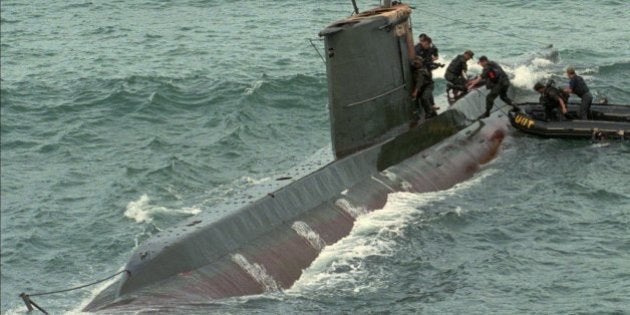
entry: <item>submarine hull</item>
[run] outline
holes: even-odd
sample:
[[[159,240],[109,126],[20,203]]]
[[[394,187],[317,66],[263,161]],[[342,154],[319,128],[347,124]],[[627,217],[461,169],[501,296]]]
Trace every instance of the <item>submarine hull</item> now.
[[[510,125],[501,109],[482,121],[476,120],[485,110],[486,89],[479,89],[467,95],[441,114],[429,120],[414,120],[415,103],[410,97],[413,85],[410,61],[414,58],[413,37],[409,20],[411,10],[408,6],[400,4],[389,8],[380,8],[368,11],[334,23],[319,33],[325,40],[331,127],[331,139],[335,160],[305,176],[287,181],[285,186],[265,193],[257,200],[217,218],[201,214],[155,235],[137,248],[124,268],[128,272],[100,293],[84,309],[88,311],[166,308],[184,304],[207,303],[214,299],[278,291],[291,287],[324,248],[349,234],[357,217],[365,213],[383,208],[390,193],[403,191],[419,193],[446,189],[471,177],[481,166],[496,157]]]
[[[217,222],[196,224],[194,231],[179,239],[177,243],[160,248],[159,242],[152,242],[141,247],[126,267],[129,273],[98,295],[84,310],[91,311],[103,309],[161,307],[208,302],[213,299],[278,291],[291,286],[324,248],[349,234],[357,216],[384,207],[391,192],[404,191],[420,193],[446,189],[471,177],[479,168],[497,155],[508,130],[507,120],[501,111],[495,112],[490,118],[472,122],[474,117],[484,110],[485,93],[477,93],[458,106],[381,144],[335,161],[307,176],[291,183],[238,212]],[[220,257],[213,255],[222,250]],[[256,234],[251,228],[259,228]]]

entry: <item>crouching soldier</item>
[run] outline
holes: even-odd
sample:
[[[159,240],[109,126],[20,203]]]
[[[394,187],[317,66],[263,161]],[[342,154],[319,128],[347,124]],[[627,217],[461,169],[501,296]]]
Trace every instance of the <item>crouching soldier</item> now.
[[[554,87],[552,83],[545,85],[539,82],[534,85],[534,90],[540,93],[540,103],[544,106],[545,112],[545,116],[546,120],[550,121],[557,120],[565,120],[565,116],[568,111],[563,92]]]

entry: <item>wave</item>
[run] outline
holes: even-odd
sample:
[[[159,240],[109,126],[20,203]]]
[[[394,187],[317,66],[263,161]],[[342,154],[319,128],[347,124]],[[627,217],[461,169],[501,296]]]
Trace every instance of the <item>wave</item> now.
[[[132,76],[127,78],[113,79],[80,79],[68,85],[52,85],[26,81],[13,83],[8,87],[3,84],[2,91],[2,107],[11,113],[31,114],[41,117],[61,117],[68,118],[78,115],[90,119],[117,119],[132,114],[149,119],[160,119],[164,122],[168,121],[168,115],[206,108],[211,110],[217,106],[231,106],[236,108],[242,93],[248,86],[237,81],[230,81],[211,79],[196,76],[187,78],[153,77]],[[209,110],[205,110],[206,116]]]
[[[286,77],[272,78],[265,76],[252,82],[250,86],[245,89],[243,94],[251,101],[262,102],[271,106],[279,108],[283,108],[300,107],[300,103],[303,103],[302,99],[320,99],[325,100],[327,96],[327,91],[322,88],[326,86],[326,79],[322,76],[312,76],[301,74]]]
[[[17,19],[8,19],[3,17],[1,18],[0,19],[0,24],[16,24],[21,22],[21,20]],[[3,44],[4,46],[4,43]]]
[[[410,226],[417,226],[435,218],[439,218],[449,213],[459,216],[463,215],[467,210],[460,207],[451,208],[446,212],[432,213],[430,205],[456,195],[480,184],[487,177],[496,173],[492,171],[486,171],[479,174],[471,180],[460,183],[448,190],[421,194],[402,192],[389,194],[387,203],[383,208],[358,217],[350,234],[336,243],[325,247],[309,268],[305,270],[299,280],[285,293],[293,295],[302,295],[314,290],[318,291],[323,288],[340,288],[352,290],[356,293],[373,289],[371,283],[377,280],[366,281],[365,277],[371,277],[366,261],[392,256],[400,250],[401,240],[408,239],[407,233]]]
[[[630,60],[626,60],[628,61],[623,61],[612,63],[613,64],[603,65],[599,66],[599,74],[603,76],[614,75],[627,76],[628,73],[630,73]]]
[[[549,78],[551,75],[551,73],[543,70],[543,68],[536,65],[522,65],[515,68],[506,70],[513,73],[514,77],[511,82],[514,86],[525,89],[531,89],[535,83],[543,79]]]
[[[197,208],[184,208],[174,209],[150,204],[149,196],[145,194],[135,201],[129,202],[124,213],[125,217],[132,219],[137,223],[151,223],[156,215],[162,214],[179,216],[183,215],[188,216],[200,214],[201,210]]]
[[[88,8],[94,5],[93,4],[93,3],[89,1],[85,2],[75,3],[65,5],[60,8],[60,10],[65,10],[77,8]]]

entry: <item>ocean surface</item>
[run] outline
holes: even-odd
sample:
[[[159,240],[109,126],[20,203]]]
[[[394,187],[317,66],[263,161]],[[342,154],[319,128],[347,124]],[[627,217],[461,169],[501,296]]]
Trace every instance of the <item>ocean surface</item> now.
[[[77,1],[5,0],[1,3],[1,314],[25,314],[25,308],[17,294],[63,289],[101,279],[120,271],[139,242],[183,219],[213,209],[246,189],[273,180],[275,175],[309,160],[331,160],[325,67],[315,48],[324,50],[317,33],[328,24],[352,14],[352,2],[323,0],[298,2],[263,0],[211,1],[188,0],[172,1]],[[630,314],[630,143],[593,144],[588,141],[533,138],[513,131],[498,156],[471,179],[445,191],[424,194],[394,193],[385,208],[360,217],[350,235],[325,249],[292,288],[282,292],[212,301],[205,305],[186,305],[167,311],[182,314],[200,313],[263,314],[288,313],[561,314]],[[468,48],[502,64],[510,75],[519,101],[537,98],[531,89],[536,80],[552,78],[561,86],[568,84],[563,70],[572,65],[583,76],[597,100],[606,97],[613,104],[630,104],[630,1],[509,0],[489,1],[412,1],[414,37],[423,32],[432,37],[445,64]],[[32,299],[52,314],[76,313],[102,288],[102,284],[82,290]],[[435,73],[437,104],[446,107],[442,68]],[[368,9],[379,2],[357,0],[360,9]],[[470,73],[479,72],[479,67],[470,62]]]

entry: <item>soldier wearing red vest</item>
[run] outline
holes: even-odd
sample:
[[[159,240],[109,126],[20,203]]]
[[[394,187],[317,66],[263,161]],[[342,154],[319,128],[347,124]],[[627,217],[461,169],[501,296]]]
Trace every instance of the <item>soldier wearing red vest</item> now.
[[[482,74],[477,78],[469,82],[467,86],[470,88],[478,84],[481,80],[485,80],[487,89],[491,91],[486,98],[486,111],[481,117],[488,117],[492,108],[494,105],[494,100],[499,96],[507,104],[512,106],[517,110],[516,106],[511,99],[507,96],[507,92],[510,86],[509,78],[500,65],[493,61],[489,61],[486,56],[481,56],[479,59],[479,63],[483,68]]]

